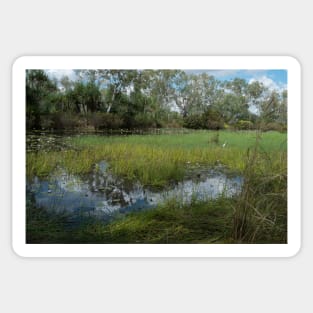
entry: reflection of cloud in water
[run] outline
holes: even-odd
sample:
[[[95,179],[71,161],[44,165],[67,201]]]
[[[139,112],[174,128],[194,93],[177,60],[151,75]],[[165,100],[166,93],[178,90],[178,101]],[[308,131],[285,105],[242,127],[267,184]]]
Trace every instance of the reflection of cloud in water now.
[[[37,205],[50,209],[61,211],[77,212],[78,211],[98,216],[108,214],[119,211],[124,212],[134,211],[154,206],[165,201],[167,199],[175,198],[183,203],[188,203],[193,199],[205,200],[215,198],[222,194],[229,198],[239,192],[241,186],[243,181],[241,177],[228,177],[224,174],[219,172],[203,171],[194,177],[174,185],[162,191],[153,191],[148,189],[137,183],[131,184],[118,178],[115,178],[106,171],[108,165],[104,162],[101,162],[90,175],[83,177],[68,174],[60,171],[54,175],[50,176],[49,180],[41,180],[36,177],[32,182],[28,182],[28,189],[33,192]]]

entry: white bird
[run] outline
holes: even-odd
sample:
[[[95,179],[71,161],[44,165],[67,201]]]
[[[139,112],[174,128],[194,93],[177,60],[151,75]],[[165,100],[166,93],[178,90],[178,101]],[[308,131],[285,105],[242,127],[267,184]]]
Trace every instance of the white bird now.
[[[223,143],[222,148],[225,148],[227,143],[228,142],[224,142],[224,145]]]

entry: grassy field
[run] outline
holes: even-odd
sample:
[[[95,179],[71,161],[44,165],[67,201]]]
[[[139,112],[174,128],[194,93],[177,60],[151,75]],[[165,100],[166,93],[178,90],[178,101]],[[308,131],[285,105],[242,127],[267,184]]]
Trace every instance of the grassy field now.
[[[111,170],[114,174],[137,180],[146,185],[163,186],[172,180],[182,180],[187,166],[202,165],[210,166],[223,165],[232,171],[243,171],[248,150],[254,147],[256,140],[256,132],[232,132],[224,131],[216,132],[201,131],[190,134],[180,135],[154,135],[114,136],[110,137],[104,136],[83,136],[70,138],[71,144],[77,149],[58,152],[27,153],[27,176],[45,176],[58,166],[65,168],[69,172],[75,174],[88,173],[94,164],[102,160],[108,160]],[[286,134],[274,132],[269,132],[262,135],[258,149],[260,153],[264,155],[264,164],[259,164],[259,167],[268,166],[269,159],[273,168],[281,165],[281,158],[286,152]]]
[[[77,136],[69,139],[72,149],[59,152],[32,152],[27,154],[27,176],[45,176],[59,166],[74,174],[88,173],[97,162],[104,160],[109,162],[111,171],[116,175],[126,177],[131,180],[139,180],[142,184],[161,187],[173,181],[178,181],[183,179],[187,169],[196,166],[211,166],[222,165],[229,171],[243,175],[244,183],[241,194],[232,198],[224,198],[203,202],[196,201],[186,206],[171,200],[153,210],[130,214],[107,225],[94,221],[83,225],[70,234],[63,229],[64,216],[54,215],[52,219],[56,222],[48,224],[51,231],[38,231],[37,225],[41,225],[41,218],[46,224],[49,217],[44,214],[35,214],[31,204],[28,208],[29,215],[28,224],[30,242],[133,243],[285,243],[287,236],[287,137],[286,133],[268,132],[257,135],[256,132],[199,131],[188,134],[174,135],[94,136]]]

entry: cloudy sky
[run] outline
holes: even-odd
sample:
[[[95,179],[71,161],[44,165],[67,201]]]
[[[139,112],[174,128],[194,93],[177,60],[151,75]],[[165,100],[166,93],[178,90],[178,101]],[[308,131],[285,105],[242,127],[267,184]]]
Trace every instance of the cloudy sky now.
[[[207,72],[208,74],[213,76],[217,79],[222,80],[231,80],[235,78],[240,78],[245,79],[249,83],[255,81],[259,81],[263,83],[267,87],[271,89],[275,89],[280,90],[287,89],[287,70],[192,70],[189,72],[198,73]]]
[[[227,70],[186,70],[186,72],[190,72],[196,74],[206,72],[211,75],[220,80],[231,80],[235,78],[240,78],[244,79],[249,83],[255,81],[259,81],[263,83],[267,87],[271,89],[275,89],[280,91],[287,88],[287,70],[274,70],[276,69],[268,70]],[[76,79],[73,70],[70,69],[64,70],[51,69],[46,71],[51,78],[55,77],[55,78],[59,79],[64,75],[68,76],[72,80]]]

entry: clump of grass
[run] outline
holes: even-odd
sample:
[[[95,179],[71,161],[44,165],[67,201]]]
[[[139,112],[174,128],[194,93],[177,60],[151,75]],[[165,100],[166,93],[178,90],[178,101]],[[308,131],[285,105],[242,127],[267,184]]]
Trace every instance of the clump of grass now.
[[[244,177],[244,182],[241,193],[234,205],[232,238],[236,243],[272,242],[286,243],[287,239],[287,157],[286,153],[281,154],[279,159],[260,151],[259,142],[260,138],[257,137],[255,147],[251,150],[248,149],[243,173]]]
[[[210,137],[209,142],[210,143],[217,145],[219,144],[219,133],[217,130],[217,132],[213,134],[214,135]]]
[[[40,207],[35,206],[32,199],[28,197],[26,203],[26,243],[58,243],[64,242],[69,234],[66,231],[67,217],[65,213],[61,213],[49,212],[44,209]]]
[[[230,199],[222,198],[209,202],[196,201],[191,204],[182,205],[177,200],[173,199],[155,209],[140,212],[132,213],[111,223],[106,225],[100,222],[92,224],[81,228],[77,234],[77,240],[81,242],[98,243],[147,243],[151,244],[164,243],[223,243],[228,241],[227,237],[230,232],[230,220],[231,218]]]
[[[230,232],[230,226],[231,212],[230,199],[221,198],[210,202],[200,201],[195,201],[191,204],[182,205],[179,201],[172,199],[155,209],[132,213],[121,217],[108,224],[96,219],[90,220],[74,227],[69,227],[68,215],[64,213],[48,212],[41,208],[37,208],[28,202],[27,209],[27,243],[152,243],[222,243],[228,240],[227,237]]]
[[[58,156],[56,152],[48,152],[50,153],[41,152],[37,153],[31,152],[26,154],[26,173],[27,177],[30,177],[35,175],[38,176],[45,176],[49,175],[49,173],[55,169],[59,161],[59,154]]]

